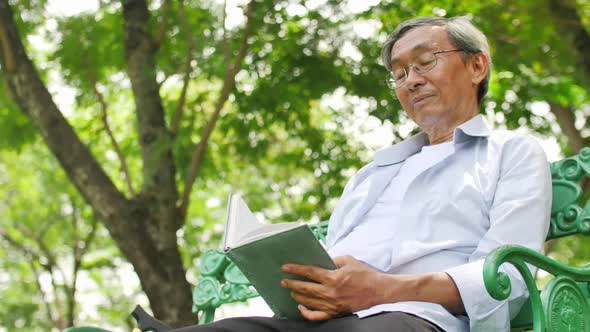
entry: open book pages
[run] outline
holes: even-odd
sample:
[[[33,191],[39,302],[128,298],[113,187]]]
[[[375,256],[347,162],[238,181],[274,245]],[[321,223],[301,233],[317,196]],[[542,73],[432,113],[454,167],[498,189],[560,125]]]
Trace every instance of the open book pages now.
[[[261,224],[250,210],[240,195],[231,193],[229,199],[226,223],[223,242],[223,247],[225,251],[272,235],[304,225],[302,222],[288,222],[273,224]]]

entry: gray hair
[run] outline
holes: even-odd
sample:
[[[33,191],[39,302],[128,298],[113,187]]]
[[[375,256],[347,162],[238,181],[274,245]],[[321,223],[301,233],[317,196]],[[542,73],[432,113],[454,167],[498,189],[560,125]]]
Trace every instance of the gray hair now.
[[[391,51],[396,42],[404,36],[409,31],[416,28],[424,26],[442,26],[446,27],[450,42],[453,46],[463,50],[465,60],[471,59],[475,55],[482,52],[488,59],[491,65],[490,51],[486,36],[480,30],[474,26],[466,16],[460,16],[451,18],[437,17],[420,17],[405,21],[398,25],[394,32],[390,35],[385,43],[381,53],[381,58],[384,65],[388,71],[392,71],[391,64]],[[487,94],[490,77],[490,71],[488,71],[486,78],[479,84],[477,93],[478,103],[481,105],[483,98]]]

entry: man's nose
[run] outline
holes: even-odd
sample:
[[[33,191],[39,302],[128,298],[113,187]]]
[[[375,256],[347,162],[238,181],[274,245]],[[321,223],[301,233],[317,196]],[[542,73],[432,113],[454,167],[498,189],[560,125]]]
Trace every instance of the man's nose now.
[[[422,74],[418,72],[414,66],[409,66],[407,70],[407,72],[406,85],[409,90],[413,90],[417,88],[419,86],[425,84],[425,78]]]

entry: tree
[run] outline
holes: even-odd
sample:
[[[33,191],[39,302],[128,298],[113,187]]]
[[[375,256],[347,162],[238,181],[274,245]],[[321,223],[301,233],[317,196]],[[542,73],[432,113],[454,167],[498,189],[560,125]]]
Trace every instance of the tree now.
[[[382,82],[385,73],[379,61],[381,43],[400,21],[419,15],[451,16],[468,13],[490,39],[494,61],[490,94],[481,111],[499,126],[513,129],[526,127],[542,136],[555,136],[567,156],[588,143],[590,133],[585,127],[588,109],[588,62],[584,56],[588,43],[588,1],[468,1],[385,1],[355,12],[339,1],[325,1],[320,5],[298,0],[280,1],[259,0],[242,4],[242,24],[232,24],[225,8],[212,1],[188,1],[102,0],[98,11],[54,20],[55,30],[45,32],[54,48],[43,54],[26,37],[43,28],[43,0],[0,0],[0,114],[8,114],[0,124],[0,147],[18,149],[36,140],[32,133],[37,131],[88,205],[107,230],[125,258],[134,266],[156,316],[174,325],[191,324],[189,280],[194,272],[190,261],[220,235],[214,230],[223,216],[219,201],[232,187],[243,188],[252,207],[272,219],[325,219],[349,172],[359,167],[364,148],[350,131],[355,108],[363,108],[393,128],[395,142],[410,134],[401,108]],[[59,111],[48,89],[51,72],[56,73],[77,93],[73,112]],[[326,107],[322,100],[327,95],[338,96],[343,106]],[[370,36],[352,32],[362,26],[370,27]]]
[[[319,30],[310,33],[300,27],[305,18],[296,16],[290,24],[281,24],[288,15],[285,8],[278,7],[271,1],[249,2],[245,10],[245,25],[229,32],[224,17],[218,20],[215,9],[205,9],[194,4],[165,2],[151,14],[147,1],[134,0],[119,2],[101,2],[100,19],[90,14],[59,21],[61,45],[50,57],[50,61],[61,66],[66,80],[78,90],[78,107],[99,114],[100,124],[120,165],[120,170],[105,168],[97,146],[87,135],[88,131],[73,128],[53,101],[42,76],[28,56],[15,20],[14,7],[26,10],[26,6],[12,5],[4,0],[0,2],[0,34],[2,74],[6,92],[30,120],[77,189],[106,228],[123,254],[135,268],[155,315],[173,325],[183,325],[195,322],[191,312],[191,291],[177,240],[179,231],[187,221],[195,180],[202,179],[200,185],[220,184],[219,177],[240,172],[247,174],[264,164],[264,178],[276,183],[278,189],[296,186],[306,189],[304,194],[297,195],[308,202],[303,217],[319,208],[319,215],[325,215],[328,208],[326,202],[342,187],[342,169],[359,166],[354,147],[342,144],[347,139],[340,133],[341,124],[327,130],[312,121],[329,116],[329,110],[320,110],[311,103],[336,87],[343,67],[333,65],[335,54],[306,48],[319,42],[320,25],[330,23],[312,11],[308,13]],[[111,105],[119,103],[117,94],[127,94],[132,102],[129,118],[135,118],[137,132],[125,136],[126,142],[119,142],[112,127]],[[180,75],[182,79],[179,97],[168,95],[176,89],[165,90],[167,79],[176,80]],[[268,47],[277,34],[287,34],[285,45],[276,51]],[[244,67],[251,69],[241,88],[236,87],[236,77]],[[228,165],[222,163],[240,158],[252,165]],[[238,105],[230,112],[226,103],[232,93]],[[260,207],[272,193],[267,193],[252,201]],[[269,70],[277,70],[272,81],[263,79]],[[334,144],[341,144],[336,155],[330,153]],[[256,84],[255,91],[246,90],[249,81]],[[225,108],[228,112],[223,123],[219,123]],[[204,37],[195,43],[194,32]],[[97,121],[88,121],[87,126],[98,126]],[[129,88],[121,88],[117,83],[129,84]],[[297,73],[283,70],[298,67]],[[215,136],[216,126],[224,133]],[[195,112],[185,115],[188,106]]]
[[[585,58],[588,34],[585,12],[577,9],[575,1],[508,1],[498,0],[479,3],[472,1],[438,1],[435,5],[431,2],[416,0],[401,5],[396,2],[388,2],[360,15],[364,19],[374,19],[378,17],[382,25],[381,33],[392,31],[401,21],[420,15],[437,15],[446,16],[469,15],[489,38],[493,60],[491,90],[482,111],[492,116],[501,114],[498,124],[514,129],[525,125],[541,134],[558,136],[567,155],[577,152],[583,146],[589,145],[588,133],[583,131],[584,122],[575,123],[577,118],[585,117],[584,105],[588,103],[588,97],[584,90],[588,88],[588,71]],[[379,40],[368,39],[359,45],[362,53],[377,56],[374,51],[380,49]],[[550,106],[551,115],[538,116],[531,109],[535,102],[547,102]],[[383,119],[391,118],[390,106],[381,101],[375,109],[375,114]],[[372,69],[378,71],[379,67],[368,67],[372,57],[365,57],[367,62],[367,78],[376,76]],[[586,1],[578,1],[578,7],[588,6]],[[388,97],[382,94],[383,101]]]
[[[117,267],[116,250],[106,232],[97,221],[91,210],[69,182],[64,173],[43,147],[35,144],[20,153],[17,159],[14,152],[3,152],[0,156],[1,171],[0,188],[5,194],[0,205],[0,213],[3,223],[0,233],[0,254],[1,258],[0,269],[4,277],[0,289],[3,305],[0,311],[0,326],[11,327],[16,330],[29,331],[33,329],[50,330],[53,326],[62,329],[74,325],[79,312],[76,297],[81,290],[78,284],[80,274],[91,274],[86,279],[94,278],[98,283],[107,283],[120,293],[123,286],[100,273],[98,279],[92,274],[96,271],[110,270]],[[130,307],[129,300],[117,298],[116,302]],[[55,188],[61,188],[56,196]]]

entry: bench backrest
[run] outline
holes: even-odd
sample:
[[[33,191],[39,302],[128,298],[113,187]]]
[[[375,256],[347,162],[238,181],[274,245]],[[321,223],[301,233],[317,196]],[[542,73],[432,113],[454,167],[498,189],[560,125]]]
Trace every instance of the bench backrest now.
[[[577,234],[590,234],[590,200],[587,199],[590,194],[590,190],[583,192],[583,187],[590,187],[590,148],[587,147],[582,149],[578,155],[555,162],[551,164],[553,198],[551,216],[551,224],[547,240]]]

